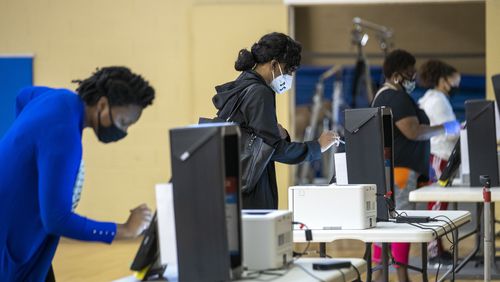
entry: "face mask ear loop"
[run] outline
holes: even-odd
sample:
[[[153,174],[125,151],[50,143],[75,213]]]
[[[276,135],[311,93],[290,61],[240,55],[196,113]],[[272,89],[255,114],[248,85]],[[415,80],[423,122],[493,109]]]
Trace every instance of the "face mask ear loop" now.
[[[283,75],[279,62],[278,64],[281,76],[282,75]]]

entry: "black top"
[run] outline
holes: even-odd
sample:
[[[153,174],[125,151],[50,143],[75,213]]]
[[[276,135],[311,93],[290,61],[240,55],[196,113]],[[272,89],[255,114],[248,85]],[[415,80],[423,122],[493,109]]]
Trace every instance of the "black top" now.
[[[255,187],[248,192],[243,193],[243,209],[277,209],[278,205],[278,194],[275,171],[274,161],[289,164],[296,164],[306,161],[317,160],[321,158],[321,149],[318,141],[311,141],[303,143],[295,142],[281,138],[276,115],[276,101],[274,92],[260,75],[253,71],[244,71],[236,80],[216,87],[217,94],[212,99],[215,106],[218,110],[217,116],[224,119],[228,117],[236,102],[238,95],[248,86],[254,84],[249,90],[237,113],[233,114],[232,121],[236,122],[244,128],[248,128],[263,139],[265,143],[274,147],[275,150],[271,160],[262,174]]]
[[[394,129],[394,167],[407,167],[423,175],[428,176],[429,172],[430,144],[430,140],[420,141],[414,141],[406,138],[396,125],[395,123],[400,120],[407,117],[416,116],[420,124],[430,125],[430,121],[424,111],[420,109],[411,97],[406,92],[390,89],[388,89],[381,92],[376,98],[373,104],[373,107],[379,107],[383,106],[390,107],[393,115]]]

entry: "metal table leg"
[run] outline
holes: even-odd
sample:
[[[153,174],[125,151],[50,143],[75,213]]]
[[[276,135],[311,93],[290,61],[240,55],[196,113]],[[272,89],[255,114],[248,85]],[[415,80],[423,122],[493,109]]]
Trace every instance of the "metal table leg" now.
[[[325,242],[321,242],[320,244],[319,242],[319,253],[320,257],[325,258],[326,256],[326,244]]]
[[[389,281],[389,258],[388,254],[389,250],[389,243],[382,243],[382,259],[381,257],[382,263],[382,277],[383,281]]]
[[[492,247],[492,263],[496,273],[500,271],[499,267],[496,262],[497,261],[496,250],[496,244],[495,235],[496,231],[495,211],[495,202],[491,202],[491,217],[492,215],[491,222],[491,235],[493,239],[492,242],[493,246]]]
[[[421,272],[422,270],[422,281],[424,282],[428,282],[427,263],[428,263],[427,250],[428,243],[422,243],[421,246],[421,251],[422,267]]]
[[[364,258],[367,264],[367,276],[366,280],[367,282],[371,282],[372,280],[372,243],[365,243],[365,253]]]
[[[476,206],[476,226],[475,243],[474,247],[470,254],[456,267],[456,273],[458,273],[470,260],[476,256],[480,249],[481,243],[482,238],[481,237],[482,232],[481,231],[481,221],[482,207],[482,203],[477,203]]]
[[[453,248],[453,256],[452,275],[452,280],[450,281],[454,282],[455,280],[456,268],[458,260],[459,255],[458,244],[459,243],[458,236],[459,236],[458,229],[454,229],[453,232],[455,239],[455,243],[454,241],[455,246]]]

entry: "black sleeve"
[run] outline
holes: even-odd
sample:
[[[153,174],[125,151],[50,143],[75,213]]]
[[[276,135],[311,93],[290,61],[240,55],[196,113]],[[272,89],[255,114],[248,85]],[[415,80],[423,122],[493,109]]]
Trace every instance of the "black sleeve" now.
[[[275,94],[270,91],[265,85],[258,85],[249,90],[247,97],[246,107],[242,109],[248,126],[259,136],[263,138],[266,143],[274,147],[275,151],[271,160],[289,164],[296,164],[305,161],[315,160],[321,158],[321,150],[318,141],[312,141],[304,143],[294,142],[290,142],[283,138],[282,140],[279,132],[275,106]]]
[[[408,117],[413,116],[417,117],[417,114],[414,102],[410,99],[413,99],[407,94],[392,90],[387,90],[380,94],[380,96],[375,100],[374,107],[386,106],[391,108],[393,117],[393,121],[396,122],[404,118]]]

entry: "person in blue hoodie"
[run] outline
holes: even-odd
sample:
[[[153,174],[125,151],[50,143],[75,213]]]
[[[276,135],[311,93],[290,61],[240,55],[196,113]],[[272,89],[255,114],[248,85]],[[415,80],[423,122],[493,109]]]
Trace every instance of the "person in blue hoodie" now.
[[[115,240],[136,238],[147,227],[152,217],[150,209],[144,204],[132,210],[126,222],[122,224],[96,221],[82,216],[74,212],[79,200],[84,174],[84,164],[82,158],[82,131],[86,128],[91,128],[101,142],[106,143],[118,141],[126,136],[128,128],[138,121],[144,108],[152,104],[156,91],[139,75],[135,74],[125,67],[105,67],[96,71],[87,79],[74,81],[79,84],[75,92],[65,89],[58,89],[46,87],[31,87],[23,89],[18,95],[16,101],[16,119],[0,141],[0,281],[55,281],[54,275],[51,265],[59,240],[61,236],[84,241],[94,241],[110,243]]]

